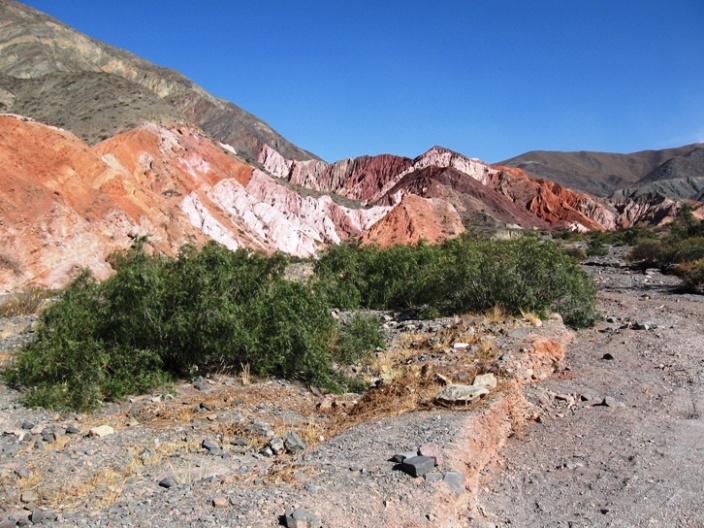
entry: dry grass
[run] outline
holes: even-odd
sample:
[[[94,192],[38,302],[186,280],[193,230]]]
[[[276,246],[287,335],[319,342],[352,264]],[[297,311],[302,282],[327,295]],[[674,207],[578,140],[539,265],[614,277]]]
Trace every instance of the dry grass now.
[[[55,295],[53,291],[35,287],[28,287],[28,288],[6,300],[0,306],[0,317],[12,317],[22,315],[30,315],[35,314],[41,305],[43,300]]]
[[[505,311],[501,306],[497,304],[492,309],[488,310],[485,314],[485,318],[487,322],[495,324],[504,321],[506,317]]]
[[[532,312],[526,312],[521,309],[521,316],[525,319],[534,327],[538,327],[542,326],[542,321],[540,317],[536,314]]]
[[[250,370],[250,366],[247,362],[247,364],[241,364],[240,381],[243,386],[249,386],[252,382],[251,374]]]

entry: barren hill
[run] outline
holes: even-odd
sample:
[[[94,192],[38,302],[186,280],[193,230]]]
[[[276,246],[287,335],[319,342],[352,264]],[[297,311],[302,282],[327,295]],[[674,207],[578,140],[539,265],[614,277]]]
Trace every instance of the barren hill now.
[[[255,159],[265,144],[293,159],[312,159],[314,155],[290,143],[261,120],[233,104],[214,97],[178,72],[157,66],[130,53],[88,37],[50,17],[13,0],[0,0],[0,111],[22,114],[70,130],[90,144],[97,142],[146,121],[164,124],[186,121],[201,128],[214,139],[230,145],[246,158]]]
[[[613,194],[616,190],[633,186],[656,168],[670,159],[685,156],[698,149],[702,148],[702,144],[695,144],[676,148],[657,150],[649,150],[627,154],[608,153],[584,151],[576,152],[531,151],[501,162],[500,165],[520,168],[532,177],[549,179],[567,187],[589,193],[595,196],[605,197]],[[674,195],[685,198],[689,196]]]

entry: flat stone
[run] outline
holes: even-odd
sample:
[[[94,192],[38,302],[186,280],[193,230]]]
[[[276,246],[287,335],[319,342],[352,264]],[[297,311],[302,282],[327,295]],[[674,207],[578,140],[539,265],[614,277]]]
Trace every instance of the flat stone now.
[[[484,387],[490,390],[497,388],[497,381],[496,376],[492,373],[487,373],[480,375],[476,376],[473,382],[473,385],[479,387]]]
[[[485,387],[470,385],[453,384],[445,387],[439,392],[435,398],[438,402],[443,403],[454,404],[469,403],[476,400],[489,393],[489,390]]]
[[[418,454],[422,456],[431,457],[435,458],[435,462],[437,466],[444,464],[443,463],[443,456],[442,452],[440,448],[437,444],[429,443],[420,446],[418,450]]]
[[[409,458],[419,455],[416,451],[409,451],[407,452],[403,452],[395,454],[391,459],[392,462],[401,463],[406,459]]]
[[[25,504],[27,504],[37,502],[38,498],[39,498],[37,493],[33,491],[29,490],[23,492],[20,497],[20,501]]]
[[[110,425],[102,425],[89,429],[89,436],[98,437],[104,437],[115,433],[114,429]]]
[[[456,493],[460,494],[465,492],[464,477],[463,473],[452,471],[444,473],[443,481]]]
[[[424,479],[428,482],[430,483],[442,481],[444,477],[444,473],[428,473],[424,475]]]
[[[453,344],[453,349],[456,350],[464,350],[469,348],[470,346],[470,344],[468,343],[458,342]]]
[[[601,405],[609,407],[616,407],[618,404],[617,400],[612,397],[608,396],[604,398],[603,399]]]
[[[211,439],[204,439],[201,444],[201,447],[208,450],[210,452],[217,450],[219,450],[219,446],[217,442]]]
[[[616,358],[610,352],[606,352],[608,353],[603,354],[602,359],[607,360],[613,360]]]
[[[43,511],[45,510],[36,509],[32,511],[30,518],[33,524],[38,524],[42,523],[46,521],[55,521],[57,518],[57,514],[54,512],[49,510]]]
[[[400,465],[400,469],[406,473],[414,477],[419,477],[431,472],[435,467],[435,457],[430,457],[418,455],[418,456],[405,459]]]
[[[286,526],[289,528],[322,528],[322,521],[315,514],[303,509],[297,509],[293,510],[289,510],[286,514],[285,518]]]

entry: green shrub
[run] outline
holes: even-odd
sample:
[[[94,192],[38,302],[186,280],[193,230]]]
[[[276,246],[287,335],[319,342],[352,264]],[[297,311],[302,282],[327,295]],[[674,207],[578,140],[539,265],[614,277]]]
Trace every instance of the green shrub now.
[[[689,291],[700,294],[704,294],[704,259],[678,266],[675,271],[682,279],[684,288]]]
[[[610,247],[602,241],[598,239],[595,239],[590,241],[587,247],[586,252],[586,256],[605,256],[609,254]]]
[[[345,364],[355,364],[379,348],[384,347],[384,335],[380,327],[379,321],[374,317],[356,313],[348,324],[342,325],[338,339],[334,350],[333,357],[339,362]]]
[[[666,246],[661,240],[653,240],[647,239],[639,242],[630,252],[625,259],[630,262],[638,262],[651,267],[658,266],[662,263],[666,250]]]

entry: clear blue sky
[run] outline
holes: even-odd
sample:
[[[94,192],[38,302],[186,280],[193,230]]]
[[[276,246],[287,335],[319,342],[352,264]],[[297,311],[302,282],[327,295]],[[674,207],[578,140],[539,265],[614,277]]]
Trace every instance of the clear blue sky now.
[[[200,0],[121,0],[109,3],[95,0],[30,0],[26,3],[91,36],[128,50],[159,65],[176,69],[213,94],[233,102],[260,117],[293,142],[329,161],[365,154],[391,153],[413,157],[438,144],[491,163],[531,150],[587,150],[629,152],[704,142],[704,0]]]

